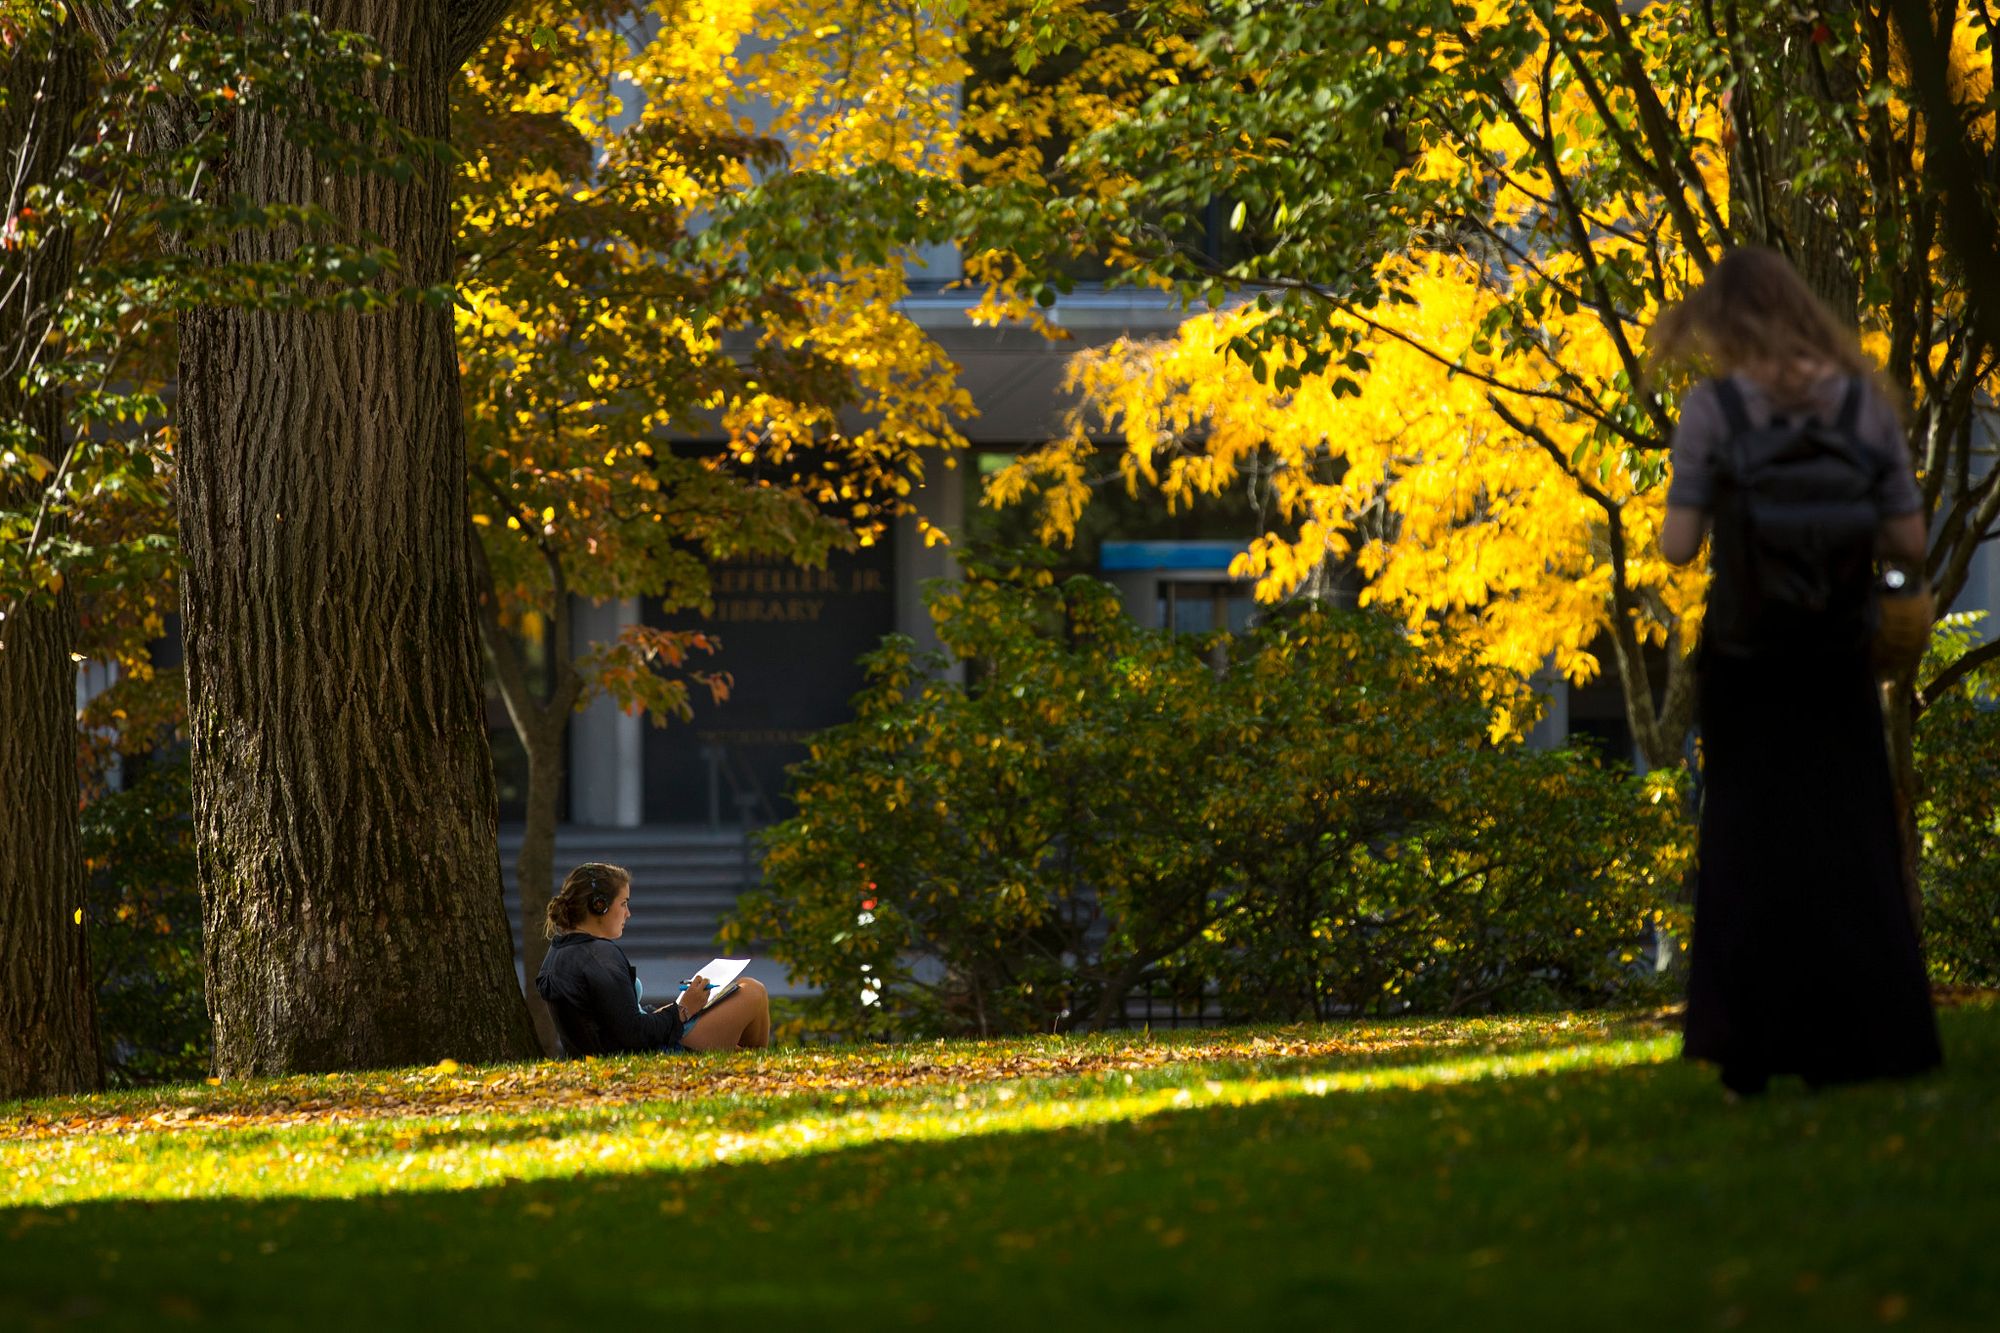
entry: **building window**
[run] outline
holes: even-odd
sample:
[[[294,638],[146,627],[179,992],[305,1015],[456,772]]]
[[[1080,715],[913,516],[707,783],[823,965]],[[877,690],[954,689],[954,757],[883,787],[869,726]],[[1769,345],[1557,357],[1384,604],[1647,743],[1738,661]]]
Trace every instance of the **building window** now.
[[[1173,578],[1158,582],[1157,624],[1176,633],[1207,633],[1221,628],[1240,635],[1248,629],[1256,608],[1249,582],[1217,579],[1196,580]]]

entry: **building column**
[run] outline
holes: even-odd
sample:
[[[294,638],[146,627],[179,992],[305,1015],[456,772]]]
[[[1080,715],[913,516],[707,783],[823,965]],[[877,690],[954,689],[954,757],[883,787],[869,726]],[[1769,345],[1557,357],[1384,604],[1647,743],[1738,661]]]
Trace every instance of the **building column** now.
[[[895,624],[897,632],[915,640],[919,653],[942,648],[923,599],[923,583],[933,579],[958,577],[959,569],[951,547],[943,544],[926,546],[917,526],[919,516],[937,528],[954,533],[962,531],[965,512],[966,475],[961,467],[946,467],[944,456],[935,452],[925,453],[925,480],[912,497],[917,512],[895,520],[894,539]],[[952,679],[962,679],[962,665],[953,665]]]
[[[623,712],[609,697],[599,696],[572,720],[570,730],[570,822],[601,827],[635,827],[642,823],[644,718]],[[594,603],[578,598],[573,599],[572,632],[573,650],[581,654],[594,645],[616,640],[624,628],[640,622],[640,604],[636,598]]]
[[[1547,664],[1531,678],[1531,687],[1546,700],[1541,718],[1526,736],[1526,744],[1530,749],[1549,750],[1561,748],[1569,739],[1569,683],[1551,664]]]
[[[79,718],[91,702],[118,682],[120,674],[117,664],[113,662],[86,661],[80,665],[77,675],[76,707]],[[119,791],[124,789],[123,757],[114,750],[103,776],[109,790]],[[99,729],[109,738],[113,729]]]
[[[2000,541],[1988,541],[1976,550],[1970,563],[1964,587],[1949,609],[1954,612],[1985,612],[1984,617],[1973,626],[1975,644],[2000,639]]]

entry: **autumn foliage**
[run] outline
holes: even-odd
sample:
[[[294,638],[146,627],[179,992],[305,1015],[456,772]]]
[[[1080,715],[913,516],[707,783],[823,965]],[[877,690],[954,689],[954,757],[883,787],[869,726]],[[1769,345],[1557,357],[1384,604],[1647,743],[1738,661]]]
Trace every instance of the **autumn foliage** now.
[[[1689,292],[1725,246],[1753,240],[1785,250],[1842,317],[1854,318],[1908,410],[1912,450],[1936,540],[1928,573],[1948,604],[2000,511],[2000,481],[1968,460],[1978,434],[1969,405],[1994,387],[1979,251],[1943,225],[1937,196],[1977,186],[1938,179],[1929,146],[1958,135],[1920,113],[1919,78],[1886,6],[1534,4],[1388,2],[1361,6],[1245,6],[1193,20],[1175,3],[1143,4],[1130,24],[1042,21],[1018,50],[1024,71],[1064,88],[1070,70],[1179,53],[1174,68],[1051,145],[1061,167],[1039,176],[1061,221],[1035,234],[1046,245],[1070,229],[1114,253],[1113,280],[1164,285],[1210,305],[1160,342],[1125,341],[1081,359],[1072,378],[1084,401],[1067,436],[1026,454],[989,491],[992,503],[1039,502],[1049,538],[1066,537],[1096,487],[1117,483],[1177,505],[1196,495],[1245,491],[1262,505],[1266,532],[1236,566],[1270,600],[1310,591],[1321,569],[1352,564],[1369,580],[1365,595],[1420,633],[1438,627],[1481,661],[1523,674],[1547,667],[1580,684],[1607,673],[1619,683],[1636,748],[1650,765],[1686,763],[1703,575],[1666,566],[1656,550],[1675,397],[1696,367],[1647,365],[1646,337],[1656,312]],[[1949,93],[1963,108],[1968,153],[1992,154],[1991,14],[1946,5]],[[1958,678],[1943,677],[1895,697],[1891,733],[1906,747],[1909,721]],[[1113,467],[1096,455],[1106,435],[1121,446]]]
[[[1676,785],[1619,776],[1577,752],[1538,753],[1488,738],[1487,690],[1474,671],[1414,649],[1387,617],[1312,607],[1274,617],[1244,638],[1203,640],[1138,629],[1105,584],[990,572],[934,596],[931,611],[950,656],[969,669],[963,686],[895,639],[874,656],[855,722],[822,735],[794,780],[798,815],[768,834],[764,891],[744,901],[736,938],[760,939],[802,979],[820,987],[808,1025],[842,1033],[1012,1032],[1117,1022],[1127,995],[1156,982],[1196,995],[1212,989],[1227,1016],[1273,1018],[1594,1003],[1635,992],[1653,972],[1651,944],[1678,924],[1672,902],[1689,844]]]
[[[1989,665],[1972,676],[1965,690],[1940,700],[1919,734],[1917,760],[1924,781],[1917,822],[1924,842],[1922,923],[1927,961],[1936,982],[1984,986],[2000,985],[2000,850],[2000,809],[1993,798],[2000,789],[2000,671]],[[1941,670],[1966,659],[1985,615],[1949,615],[1934,634],[1930,666]]]

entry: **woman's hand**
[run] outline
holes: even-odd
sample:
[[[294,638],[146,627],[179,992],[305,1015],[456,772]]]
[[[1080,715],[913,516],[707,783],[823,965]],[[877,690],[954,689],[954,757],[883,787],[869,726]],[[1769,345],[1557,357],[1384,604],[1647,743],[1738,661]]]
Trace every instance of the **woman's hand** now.
[[[1685,565],[1693,561],[1698,554],[1709,523],[1706,511],[1690,506],[1668,505],[1658,539],[1662,557],[1676,565]]]
[[[690,981],[678,1000],[682,1021],[686,1022],[705,1007],[712,985],[705,977],[697,976]]]

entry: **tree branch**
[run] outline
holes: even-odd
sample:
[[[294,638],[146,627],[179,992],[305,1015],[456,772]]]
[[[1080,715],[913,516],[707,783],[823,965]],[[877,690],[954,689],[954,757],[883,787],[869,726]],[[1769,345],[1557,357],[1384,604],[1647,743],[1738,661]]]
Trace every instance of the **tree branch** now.
[[[454,73],[475,54],[518,0],[452,0],[449,20],[450,28],[447,45],[448,72]]]
[[[1514,414],[1494,395],[1488,394],[1488,403],[1508,426],[1540,446],[1570,480],[1614,521],[1622,507],[1621,503],[1576,471],[1559,445],[1540,427]],[[1622,562],[1622,541],[1614,543],[1614,553]]]
[[[1539,133],[1505,85],[1492,91],[1502,113],[1540,157],[1574,246],[1584,263],[1584,273],[1597,297],[1595,306],[1599,323],[1609,337],[1632,386],[1646,383],[1644,368],[1625,335],[1623,319],[1603,278],[1602,267],[1591,240],[1588,223],[1554,149],[1550,102],[1552,66],[1556,49],[1552,45],[1544,59],[1540,78],[1542,126]],[[1662,440],[1671,436],[1672,426],[1655,394],[1645,394],[1642,401]]]
[[[1990,298],[2000,290],[2000,248],[1995,245],[1991,202],[1982,197],[1981,185],[1986,179],[1972,147],[1965,122],[1950,92],[1948,33],[1942,36],[1933,22],[1932,6],[1921,0],[1889,0],[1888,7],[1908,53],[1912,87],[1922,111],[1926,132],[1926,173],[1942,197],[1945,227],[1966,277],[1969,313],[1988,346],[2000,347],[2000,302]]]
[[[1737,124],[1741,151],[1733,158],[1743,171],[1750,198],[1743,201],[1752,215],[1767,227],[1772,214],[1770,185],[1766,168],[1767,154],[1763,145],[1762,123],[1750,104],[1753,87],[1752,74],[1738,38],[1743,26],[1735,0],[1726,0],[1730,25],[1726,36],[1717,20],[1713,0],[1701,0],[1705,24],[1712,38],[1722,43],[1728,52],[1734,82],[1731,86],[1732,100],[1729,115]],[[1744,231],[1742,211],[1732,207],[1732,220],[1736,222],[1735,235]]]
[[[1604,280],[1602,263],[1598,257],[1583,210],[1572,189],[1555,149],[1551,107],[1553,48],[1544,63],[1541,79],[1542,136],[1533,140],[1549,174],[1552,187],[1570,230],[1572,240],[1585,264],[1585,275],[1598,296],[1599,322],[1609,336],[1634,389],[1646,382],[1645,369],[1625,335],[1625,320]],[[1672,425],[1656,395],[1646,394],[1641,400],[1662,438],[1672,435]],[[1525,123],[1525,114],[1520,112],[1510,95],[1502,99],[1517,127]]]
[[[1610,628],[1629,720],[1648,763],[1657,767],[1673,762],[1666,749],[1642,648],[1633,625],[1634,613],[1640,609],[1628,579],[1628,552],[1622,526],[1622,504],[1572,470],[1558,444],[1539,427],[1513,414],[1491,394],[1487,401],[1508,425],[1543,448],[1590,499],[1604,510],[1607,522],[1607,540],[1612,571]]]
[[[1671,738],[1675,750],[1680,750],[1693,723],[1697,694],[1698,675],[1693,668],[1693,655],[1689,647],[1681,642],[1682,624],[1677,621],[1669,627],[1666,689],[1658,723],[1663,744]]]
[[[1918,717],[1966,678],[1992,662],[2000,661],[2000,636],[1963,655],[1917,691],[1914,713]]]
[[[1484,164],[1502,184],[1543,208],[1552,211],[1557,207],[1552,197],[1539,194],[1495,157]],[[1458,123],[1448,110],[1438,107],[1429,112],[1430,116],[1446,128],[1461,146],[1466,157],[1486,152],[1479,135]],[[1590,225],[1596,231],[1636,244],[1642,243],[1644,238],[1609,217],[1589,216]]]
[[[1974,491],[1968,492],[1967,500],[1976,495],[1979,499],[1964,520],[1964,528],[1953,534],[1954,540],[1950,545],[1941,570],[1933,580],[1933,588],[1940,602],[1948,605],[1964,587],[1972,559],[1980,543],[1978,536],[2000,519],[2000,467],[1995,467]],[[1964,539],[1971,533],[1972,540]]]
[[[1656,451],[1664,446],[1660,440],[1647,437],[1624,427],[1595,405],[1559,391],[1517,385],[1476,370],[1404,332],[1382,323],[1315,283],[1302,279],[1272,277],[1256,279],[1236,279],[1244,288],[1292,291],[1311,296],[1370,330],[1410,347],[1435,363],[1472,380],[1512,396],[1552,402],[1602,425],[1636,448]],[[1215,276],[1228,276],[1216,269]]]
[[[1685,190],[1690,183],[1696,188],[1715,237],[1722,238],[1727,234],[1715,205],[1691,162],[1684,163],[1681,143],[1659,102],[1617,5],[1606,0],[1591,0],[1591,7],[1617,40],[1621,74],[1639,109],[1641,129],[1654,147],[1654,158],[1648,159],[1617,117],[1600,82],[1590,72],[1566,34],[1554,33],[1595,111],[1625,158],[1654,185],[1681,229],[1685,245],[1705,276],[1715,261],[1703,239],[1701,224],[1688,204]],[[1676,170],[1670,174],[1665,164],[1672,162]]]

